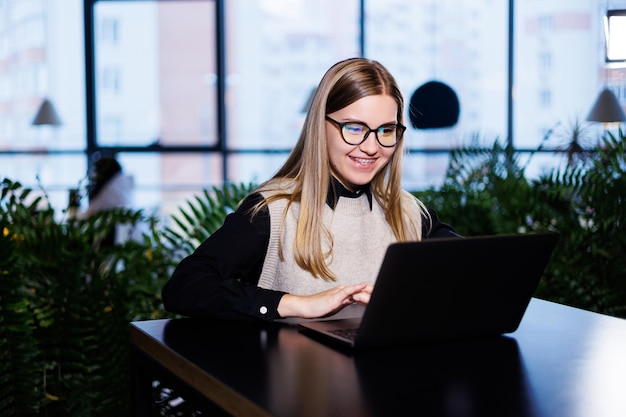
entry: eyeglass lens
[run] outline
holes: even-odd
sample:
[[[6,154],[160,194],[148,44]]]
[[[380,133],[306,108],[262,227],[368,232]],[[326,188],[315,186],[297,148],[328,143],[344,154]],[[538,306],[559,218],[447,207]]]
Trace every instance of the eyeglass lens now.
[[[345,123],[341,129],[344,140],[349,144],[357,145],[363,142],[366,136],[371,132],[375,133],[376,136],[381,145],[386,146],[394,146],[398,140],[398,128],[396,124],[383,125],[375,130],[371,130],[363,124],[359,123]]]

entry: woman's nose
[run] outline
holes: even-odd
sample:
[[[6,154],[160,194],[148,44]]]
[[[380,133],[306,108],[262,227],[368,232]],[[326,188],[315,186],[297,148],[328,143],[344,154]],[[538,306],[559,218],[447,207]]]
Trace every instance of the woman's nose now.
[[[376,136],[374,132],[370,132],[370,133],[364,141],[359,145],[359,149],[363,152],[368,154],[369,155],[375,154],[378,150],[379,145],[377,141]]]

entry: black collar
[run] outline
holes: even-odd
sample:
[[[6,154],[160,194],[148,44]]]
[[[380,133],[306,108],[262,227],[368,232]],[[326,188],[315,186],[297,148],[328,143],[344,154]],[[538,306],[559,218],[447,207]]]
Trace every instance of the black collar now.
[[[354,198],[358,198],[364,193],[366,194],[370,205],[370,211],[372,208],[372,196],[370,186],[369,184],[365,185],[353,192],[349,190],[340,183],[336,178],[331,176],[330,187],[329,185],[326,203],[334,210],[338,201],[340,197]]]

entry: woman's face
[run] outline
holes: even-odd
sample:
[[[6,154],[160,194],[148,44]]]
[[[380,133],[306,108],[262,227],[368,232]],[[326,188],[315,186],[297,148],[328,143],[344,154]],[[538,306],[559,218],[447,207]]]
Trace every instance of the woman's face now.
[[[369,183],[379,171],[385,167],[395,151],[398,145],[391,147],[384,147],[379,144],[376,138],[375,132],[370,132],[365,141],[359,145],[350,145],[344,141],[339,127],[333,123],[326,120],[326,137],[332,174],[346,187],[353,191],[361,186]],[[397,123],[396,115],[398,110],[396,102],[390,95],[374,95],[364,97],[344,108],[328,115],[327,116],[338,122],[359,122],[365,124],[371,129],[375,129],[384,124]]]

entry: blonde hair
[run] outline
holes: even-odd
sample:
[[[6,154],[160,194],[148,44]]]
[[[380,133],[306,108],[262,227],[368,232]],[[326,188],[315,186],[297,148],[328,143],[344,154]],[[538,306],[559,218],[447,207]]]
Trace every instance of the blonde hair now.
[[[328,267],[326,260],[331,253],[323,253],[323,242],[327,242],[332,252],[332,236],[322,222],[330,180],[330,165],[326,139],[325,116],[341,109],[364,97],[374,95],[389,95],[397,102],[397,122],[403,123],[404,99],[395,80],[385,67],[375,61],[363,58],[352,58],[334,64],[322,78],[315,92],[298,141],[284,164],[272,178],[258,187],[257,192],[269,192],[269,196],[254,207],[253,215],[266,205],[283,198],[288,200],[287,209],[294,202],[300,202],[300,208],[294,243],[294,258],[301,268],[308,271],[315,277],[321,277],[326,280],[335,280],[335,276]],[[395,151],[384,169],[377,173],[371,182],[371,192],[384,211],[386,219],[398,241],[421,240],[421,215],[416,219],[409,214],[409,206],[418,204],[423,213],[428,214],[422,204],[401,189],[403,140],[399,140]],[[279,245],[279,252],[282,260],[282,240]]]

